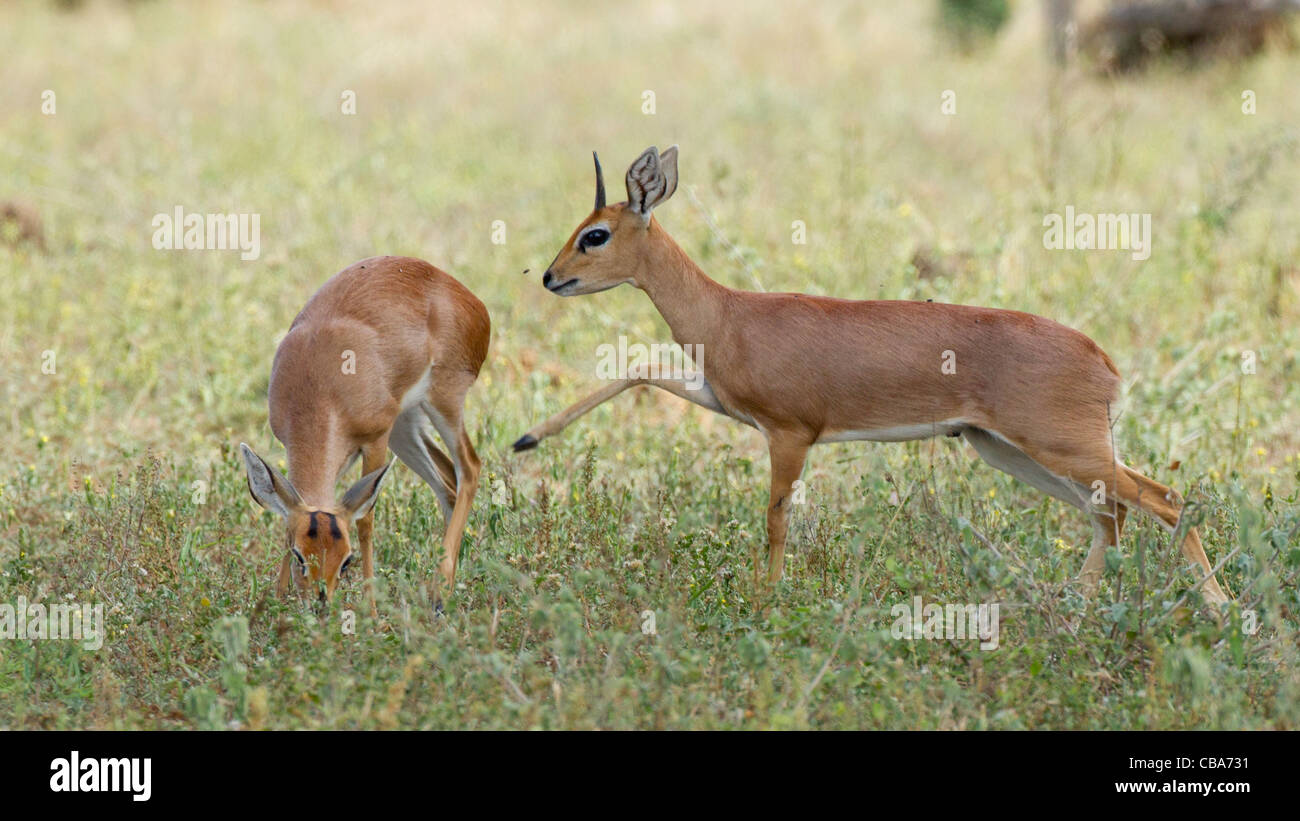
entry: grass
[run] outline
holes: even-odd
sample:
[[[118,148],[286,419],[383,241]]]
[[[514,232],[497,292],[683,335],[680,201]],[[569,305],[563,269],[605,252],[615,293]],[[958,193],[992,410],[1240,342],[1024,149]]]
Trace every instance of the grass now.
[[[315,3],[89,3],[76,11],[25,1],[0,7],[7,59],[0,66],[0,197],[28,202],[42,217],[49,250],[10,240],[0,251],[0,600],[102,602],[110,636],[97,653],[72,642],[0,641],[0,728],[1300,728],[1297,662],[1300,446],[1300,210],[1296,210],[1299,54],[1280,52],[1191,71],[1173,64],[1124,80],[1045,72],[1040,33],[1024,3],[999,41],[971,57],[948,52],[925,4],[655,4],[634,19],[614,7]],[[668,341],[667,330],[643,295],[627,288],[579,300],[552,299],[537,279],[592,200],[591,148],[601,150],[611,188],[644,146],[680,143],[682,187],[658,218],[713,277],[732,286],[874,298],[929,298],[1034,311],[1083,330],[1117,361],[1128,389],[1115,440],[1127,462],[1183,492],[1237,602],[1225,627],[1196,614],[1190,576],[1158,527],[1134,515],[1093,605],[1071,590],[1092,534],[1085,518],[982,464],[959,440],[824,446],[813,451],[793,525],[788,581],[766,602],[749,580],[754,555],[763,548],[767,466],[761,435],[657,392],[621,396],[532,453],[514,456],[508,445],[536,422],[595,388],[596,347],[618,340]],[[235,445],[246,440],[274,463],[284,455],[267,428],[266,391],[274,345],[308,295],[337,269],[379,252],[423,257],[451,272],[482,298],[494,319],[492,351],[466,407],[485,470],[448,615],[435,619],[418,588],[435,570],[442,522],[431,492],[400,467],[376,507],[381,620],[343,633],[341,610],[364,612],[355,580],[326,621],[270,594],[281,551],[278,524],[249,500]],[[1043,249],[1043,214],[1078,210],[1153,214],[1152,258]],[[1003,602],[1001,645],[892,639],[890,608],[919,594],[928,602]],[[237,252],[153,250],[151,216],[185,210],[261,213],[262,257],[243,263]],[[339,112],[344,89],[356,91],[357,115]],[[1255,91],[1259,113],[1242,114],[1242,90]],[[940,113],[943,91],[956,91],[956,115]],[[56,91],[57,113],[41,114],[43,90]],[[793,221],[807,224],[807,244],[791,243]],[[1246,609],[1259,620],[1255,636],[1239,630]],[[494,220],[505,221],[506,243],[491,243]],[[1242,351],[1255,352],[1256,373],[1243,373]]]

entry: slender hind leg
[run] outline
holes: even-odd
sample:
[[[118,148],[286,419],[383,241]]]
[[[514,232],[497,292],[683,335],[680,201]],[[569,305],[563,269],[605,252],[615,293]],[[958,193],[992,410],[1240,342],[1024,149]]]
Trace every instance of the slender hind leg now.
[[[1081,497],[1078,488],[1063,477],[1050,471],[1020,448],[999,433],[979,428],[970,427],[962,430],[962,434],[982,458],[991,465],[1052,496],[1086,511],[1086,495]]]
[[[1066,477],[1083,489],[1089,490],[1099,483],[1105,487],[1106,500],[1142,510],[1155,517],[1172,533],[1177,529],[1183,505],[1171,489],[1118,462],[1114,457],[1107,428],[1101,427],[1088,439],[1083,432],[1077,432],[1074,438],[1056,447],[1030,447],[1023,451],[1051,475]],[[1212,569],[1195,528],[1188,528],[1180,546],[1187,560],[1201,571],[1199,575],[1208,577],[1201,588],[1206,601],[1217,604],[1228,601],[1228,597],[1212,574]],[[1083,569],[1090,575],[1097,575],[1104,562],[1105,544],[1095,542]],[[1110,529],[1116,533],[1122,520],[1118,518]]]
[[[1126,502],[1146,511],[1159,519],[1169,531],[1176,532],[1184,506],[1182,501],[1172,489],[1128,467],[1120,464],[1116,493]],[[1200,571],[1198,576],[1207,577],[1202,587],[1202,594],[1207,601],[1216,604],[1229,602],[1229,598],[1213,574],[1213,568],[1206,555],[1198,533],[1195,528],[1188,528],[1181,545],[1181,550],[1187,561]]]
[[[463,403],[465,395],[476,378],[473,374],[460,372],[435,377],[437,389],[422,406],[447,447],[455,476],[455,500],[443,539],[443,556],[439,570],[448,595],[453,592],[459,553],[473,500],[477,490],[481,463],[470,441],[463,424]],[[441,606],[441,594],[435,594],[436,606]]]
[[[1109,429],[1102,426],[1090,440],[1074,439],[1060,447],[1020,447],[999,434],[975,428],[967,429],[964,434],[981,456],[995,466],[1054,496],[1061,498],[1090,513],[1094,518],[1095,538],[1079,576],[1085,595],[1094,593],[1103,569],[1105,548],[1116,543],[1124,522],[1125,506],[1138,508],[1156,517],[1171,532],[1176,531],[1183,506],[1171,489],[1116,461],[1109,440]],[[1196,529],[1189,528],[1180,547],[1187,560],[1201,571],[1201,577],[1208,576],[1202,588],[1205,599],[1213,604],[1229,600],[1215,578]],[[1113,521],[1108,511],[1089,504],[1089,494],[1096,481],[1104,484],[1107,502],[1116,505]],[[1087,446],[1086,441],[1094,441],[1095,445]]]
[[[452,501],[455,497],[457,492],[457,481],[455,467],[450,458],[436,443],[430,431],[421,429],[421,440],[428,454],[435,465],[441,480],[441,491],[439,497],[444,517],[444,524],[449,521],[452,514],[453,506]]]
[[[1088,598],[1094,596],[1103,571],[1106,546],[1118,545],[1118,536],[1123,525],[1125,509],[1120,504],[1116,514],[1094,507],[1090,501],[1091,490],[1049,470],[1009,440],[997,433],[978,428],[965,428],[962,433],[981,457],[991,465],[1052,496],[1068,503],[1091,515],[1094,523],[1094,537],[1091,548],[1079,576],[1081,593]]]
[[[420,407],[414,407],[399,416],[390,434],[389,448],[434,491],[443,514],[444,524],[450,520],[456,488],[454,468],[449,459],[434,443],[429,429],[431,422]]]
[[[1127,506],[1113,501],[1115,512],[1097,512],[1093,514],[1094,536],[1092,544],[1078,577],[1080,591],[1085,598],[1092,598],[1096,593],[1104,570],[1106,549],[1110,547],[1118,547],[1127,512]]]

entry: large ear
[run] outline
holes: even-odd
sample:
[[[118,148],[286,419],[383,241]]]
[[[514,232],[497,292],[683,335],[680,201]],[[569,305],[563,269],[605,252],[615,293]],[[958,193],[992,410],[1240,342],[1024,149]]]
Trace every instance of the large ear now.
[[[290,510],[302,507],[302,502],[297,492],[286,478],[272,468],[246,444],[241,443],[240,448],[245,464],[248,483],[251,495],[264,508],[287,518]]]
[[[626,176],[629,209],[634,211],[648,221],[652,210],[670,197],[677,187],[677,147],[675,144],[660,155],[656,147],[650,147],[630,166]]]
[[[677,167],[678,155],[678,146],[674,144],[664,151],[660,156],[660,168],[666,183],[666,189],[664,193],[656,204],[657,205],[669,199],[675,192],[678,182],[678,171]]]
[[[371,509],[377,500],[381,483],[392,464],[392,461],[358,480],[346,493],[340,503],[343,512],[353,521],[365,516]]]

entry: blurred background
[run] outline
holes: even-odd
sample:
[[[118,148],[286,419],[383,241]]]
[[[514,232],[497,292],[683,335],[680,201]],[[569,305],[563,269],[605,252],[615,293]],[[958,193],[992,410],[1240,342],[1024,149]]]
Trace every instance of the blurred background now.
[[[1091,335],[1120,366],[1129,398],[1116,437],[1128,462],[1207,504],[1211,561],[1228,553],[1243,516],[1260,523],[1293,508],[1299,453],[1300,101],[1296,3],[1204,0],[1127,3],[1009,0],[898,2],[646,2],[632,6],[570,2],[15,2],[0,4],[0,557],[9,591],[110,595],[110,571],[76,566],[91,551],[151,570],[153,581],[115,593],[140,624],[164,614],[204,648],[213,614],[251,610],[272,572],[277,535],[247,500],[232,445],[242,440],[278,460],[265,405],[272,353],[299,307],[333,273],[371,254],[417,255],[452,273],[486,302],[494,322],[491,355],[467,404],[469,427],[489,472],[466,546],[467,609],[492,610],[485,584],[498,560],[561,587],[592,560],[596,536],[566,537],[549,559],[536,558],[538,514],[585,497],[583,480],[613,487],[602,558],[638,555],[661,522],[724,532],[706,565],[646,588],[677,591],[695,626],[726,622],[719,636],[760,634],[770,656],[813,665],[752,619],[740,572],[761,540],[767,461],[759,435],[660,393],[638,392],[606,405],[527,459],[510,455],[508,444],[536,422],[596,388],[597,346],[618,340],[669,341],[668,330],[643,295],[627,287],[585,299],[554,299],[539,278],[593,200],[592,149],[599,150],[615,201],[625,168],[646,146],[680,144],[680,190],[656,216],[709,275],[732,288],[973,303],[1043,314]],[[791,566],[811,603],[846,595],[863,550],[881,582],[943,566],[961,584],[953,511],[1024,547],[1035,573],[1067,579],[1090,539],[1089,524],[982,466],[952,443],[829,447],[815,452],[805,475],[815,502],[796,522],[807,549]],[[168,668],[167,640],[149,632],[106,669],[120,709],[72,711],[74,724],[203,725],[206,706],[181,703],[201,674]],[[380,505],[381,565],[401,578],[427,573],[440,524],[428,493],[405,471]],[[1043,217],[1065,211],[1152,214],[1152,254],[1046,249]],[[185,212],[260,214],[260,252],[156,250],[153,217]],[[1043,694],[975,690],[953,711],[926,720],[971,726]],[[910,478],[957,508],[923,507],[882,546],[860,535],[883,530]],[[1089,718],[1060,706],[1001,725],[1084,726],[1093,721],[1137,722],[1141,711]],[[1213,714],[1234,727],[1294,721],[1281,709]],[[10,723],[63,721],[67,693],[55,686],[49,701]],[[308,709],[305,726],[365,725],[355,704],[330,719]],[[852,725],[905,726],[905,712],[860,714]],[[140,530],[113,510],[138,498]],[[1166,544],[1157,577],[1180,573]],[[552,725],[582,724],[557,702]],[[1154,723],[1172,727],[1190,714],[1173,709]],[[803,701],[803,722],[818,725],[816,702]],[[654,550],[687,549],[673,536]],[[886,552],[905,564],[885,574]]]
[[[647,3],[637,13],[586,4],[22,2],[4,5],[3,132],[4,397],[9,430],[0,447],[6,463],[31,461],[41,436],[56,436],[61,459],[111,465],[150,446],[208,458],[229,429],[243,434],[261,423],[270,352],[296,310],[321,281],[356,259],[383,253],[420,255],[458,276],[489,305],[496,329],[490,373],[502,390],[474,404],[531,418],[575,396],[598,343],[615,330],[658,341],[666,331],[647,302],[628,288],[591,300],[552,300],[536,281],[591,200],[590,150],[601,150],[617,193],[624,168],[647,145],[681,144],[683,193],[659,218],[714,278],[737,288],[807,291],[862,298],[932,298],[1038,311],[1092,334],[1131,377],[1170,365],[1199,342],[1201,360],[1268,347],[1270,373],[1249,394],[1282,398],[1297,296],[1297,66],[1285,3],[1142,3],[1147,15],[1099,3],[1038,2],[746,4]],[[1086,212],[1153,213],[1154,255],[1140,263],[1121,253],[1067,253],[1042,248],[1042,218],[1069,205]],[[261,258],[250,262],[231,252],[154,251],[152,217],[175,210],[261,214]],[[45,350],[58,351],[60,378],[51,380],[37,367]],[[1296,420],[1277,411],[1267,433],[1290,437]],[[562,381],[539,394],[530,376],[541,371]],[[806,245],[791,242],[795,219],[806,224]],[[492,243],[496,220],[505,223],[504,243]],[[1056,37],[1048,13],[1064,14]]]

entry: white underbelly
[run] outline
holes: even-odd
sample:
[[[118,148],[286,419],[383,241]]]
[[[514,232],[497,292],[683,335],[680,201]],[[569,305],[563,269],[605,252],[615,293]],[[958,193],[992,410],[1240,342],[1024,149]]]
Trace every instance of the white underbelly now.
[[[818,438],[817,443],[844,442],[862,440],[884,442],[903,442],[950,434],[968,426],[968,421],[961,419],[950,419],[939,421],[895,426],[883,428],[831,431],[825,432]]]

